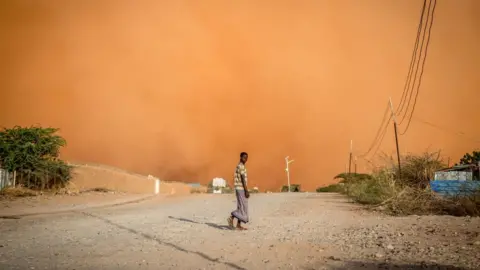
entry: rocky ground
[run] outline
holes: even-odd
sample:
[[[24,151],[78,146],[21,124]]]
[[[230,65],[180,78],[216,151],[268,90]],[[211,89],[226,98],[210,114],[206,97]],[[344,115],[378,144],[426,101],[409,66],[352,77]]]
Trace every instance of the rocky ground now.
[[[235,207],[234,195],[201,195],[144,201],[140,203],[101,209],[80,210],[70,213],[0,220],[0,269],[477,269],[480,265],[480,219],[428,216],[390,217],[365,211],[360,207],[349,203],[344,197],[334,194],[254,194],[250,200],[251,212],[251,223],[247,232],[230,231],[225,226],[227,214]]]

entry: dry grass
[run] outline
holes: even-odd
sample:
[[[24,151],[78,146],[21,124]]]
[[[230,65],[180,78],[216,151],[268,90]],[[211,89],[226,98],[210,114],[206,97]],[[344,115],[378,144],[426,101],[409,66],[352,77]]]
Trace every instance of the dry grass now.
[[[69,182],[67,186],[59,188],[52,190],[52,193],[55,195],[77,195],[81,193],[79,189],[77,187],[73,182]]]
[[[407,187],[400,192],[388,200],[381,203],[380,208],[393,215],[407,215],[411,214],[424,215],[432,214],[439,215],[468,216],[480,216],[480,192],[467,197],[444,197],[437,195],[428,189],[422,189]]]
[[[379,204],[393,197],[398,191],[394,181],[390,174],[378,173],[370,178],[366,178],[356,179],[351,178],[348,182],[345,183],[343,187],[342,192],[353,199],[356,202],[363,204],[372,204],[374,205]]]
[[[20,186],[18,187],[7,187],[1,190],[0,192],[0,196],[7,198],[14,198],[29,197],[33,197],[38,195],[40,194],[36,191],[26,188]]]
[[[443,197],[436,194],[429,189],[429,180],[433,178],[433,173],[444,166],[441,160],[438,152],[430,153],[427,152],[419,156],[408,155],[402,158],[403,164],[401,177],[399,177],[398,168],[390,164],[374,172],[370,177],[350,175],[345,180],[343,186],[337,186],[338,192],[346,194],[356,202],[372,206],[376,209],[382,210],[393,215],[409,215],[414,214],[421,215],[434,214],[441,215],[445,214],[457,216],[480,216],[480,191],[474,192],[471,196],[447,197]]]
[[[194,187],[196,188],[192,188],[190,192],[192,194],[200,194],[207,193],[207,188],[205,187]]]
[[[330,185],[317,188],[316,191],[317,192],[321,193],[321,192],[325,193],[332,192],[342,192],[343,188],[343,183],[338,183],[340,184],[332,184]]]

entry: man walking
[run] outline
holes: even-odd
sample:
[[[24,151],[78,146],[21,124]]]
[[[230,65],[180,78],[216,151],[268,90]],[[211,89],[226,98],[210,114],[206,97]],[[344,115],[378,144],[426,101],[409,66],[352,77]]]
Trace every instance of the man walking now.
[[[234,182],[235,190],[237,201],[237,209],[231,213],[230,217],[227,220],[229,225],[232,230],[234,227],[233,223],[235,218],[237,219],[237,230],[246,230],[246,228],[242,226],[242,223],[248,223],[249,219],[248,214],[248,199],[250,196],[247,186],[247,170],[245,166],[248,159],[248,155],[245,151],[240,154],[240,161],[237,166],[235,171],[234,178]]]

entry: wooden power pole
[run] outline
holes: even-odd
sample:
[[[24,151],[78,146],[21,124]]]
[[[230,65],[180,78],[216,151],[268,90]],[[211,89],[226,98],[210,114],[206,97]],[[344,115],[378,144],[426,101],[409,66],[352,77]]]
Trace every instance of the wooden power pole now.
[[[357,156],[355,156],[354,161],[354,174],[357,175]]]
[[[351,140],[350,147],[349,160],[348,173],[350,176],[351,172],[352,159],[353,145],[353,140]]]
[[[390,96],[389,102],[394,125],[395,139],[396,144],[396,148],[398,163],[398,171],[399,173],[398,178],[401,178],[401,163],[399,146],[398,137],[397,127],[397,123],[395,113],[394,111],[391,97]]]

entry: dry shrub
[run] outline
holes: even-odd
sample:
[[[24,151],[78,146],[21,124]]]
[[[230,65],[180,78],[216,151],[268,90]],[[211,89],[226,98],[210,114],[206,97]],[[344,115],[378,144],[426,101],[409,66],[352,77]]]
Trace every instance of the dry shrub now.
[[[427,189],[422,189],[407,187],[400,192],[388,200],[381,203],[381,207],[391,214],[394,215],[408,215],[412,214],[423,215],[433,214],[438,215],[469,216],[480,216],[480,192],[477,193],[470,196],[456,197],[443,197],[438,195]]]
[[[385,172],[381,171],[374,174],[370,177],[356,179],[350,178],[350,180],[344,184],[343,189],[343,193],[352,198],[356,202],[364,204],[379,204],[395,195],[396,193],[396,188],[395,183],[391,175]]]
[[[406,187],[392,197],[385,201],[380,204],[382,208],[386,210],[391,214],[395,215],[424,214],[443,214],[443,205],[447,202],[444,199],[436,195],[429,190],[424,190],[410,187]]]
[[[301,185],[297,184],[291,184],[290,187],[290,192],[301,192]],[[288,192],[289,190],[289,189],[288,185],[284,185],[283,187],[282,185],[281,192]]]
[[[340,173],[333,178],[336,179],[341,179],[339,183],[343,183],[351,181],[357,181],[368,180],[372,178],[373,177],[369,174],[359,173]]]
[[[99,187],[95,187],[97,188],[93,188],[81,191],[80,193],[88,193],[92,192],[103,193],[112,193],[116,192],[113,190],[107,189],[109,188]]]
[[[39,195],[38,194],[36,191],[26,188],[19,186],[15,187],[7,187],[1,190],[0,191],[0,196],[3,196],[9,198],[27,197],[31,197]]]
[[[207,193],[207,188],[205,187],[194,187],[196,188],[192,188],[190,192],[192,194],[198,194]]]
[[[403,185],[413,187],[421,188],[423,189],[429,187],[429,183],[431,179],[433,179],[435,171],[439,170],[446,167],[446,166],[441,158],[440,151],[434,152],[429,152],[427,151],[420,155],[414,155],[410,154],[406,155],[401,158],[402,166],[401,176],[398,170],[398,166],[395,166],[395,175],[401,177],[398,177]]]
[[[343,191],[343,184],[341,183],[337,184],[332,184],[330,185],[317,188],[316,191],[317,192],[321,193],[321,192],[325,193],[334,192],[342,193]]]
[[[353,199],[356,202],[375,206],[376,209],[384,210],[388,213],[394,215],[406,215],[415,214],[419,215],[434,214],[441,215],[445,214],[457,216],[480,216],[480,190],[475,192],[468,196],[447,197],[443,197],[432,192],[429,187],[429,182],[433,177],[434,172],[444,167],[439,152],[426,152],[421,155],[407,155],[402,158],[403,164],[401,177],[399,177],[398,167],[391,163],[375,171],[370,177],[350,175],[345,177],[344,185],[342,192]]]

